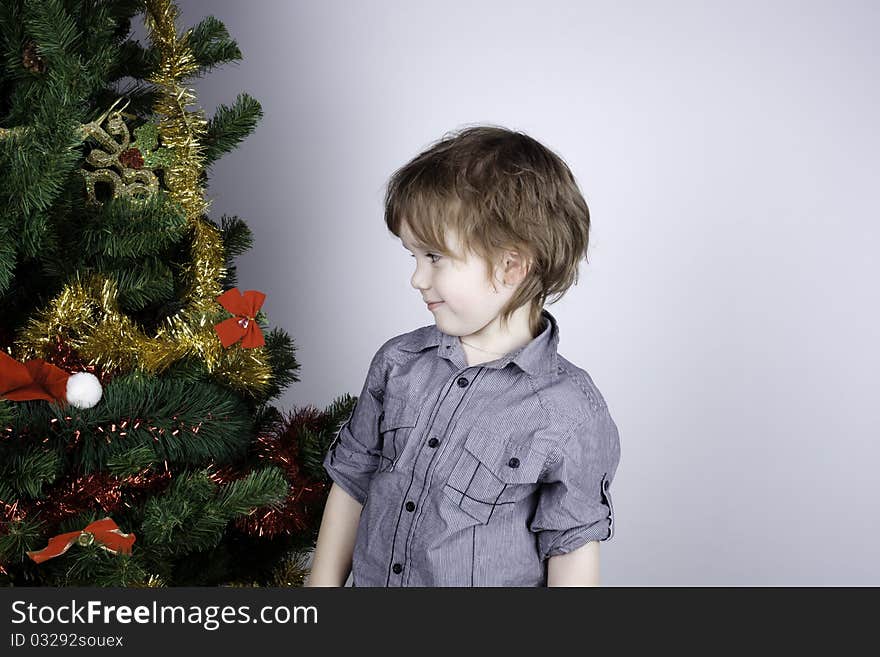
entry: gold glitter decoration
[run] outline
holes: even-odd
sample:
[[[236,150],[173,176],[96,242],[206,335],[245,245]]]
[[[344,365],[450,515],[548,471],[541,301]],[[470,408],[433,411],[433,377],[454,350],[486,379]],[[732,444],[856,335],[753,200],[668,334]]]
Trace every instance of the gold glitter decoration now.
[[[123,119],[123,112],[130,100],[120,108],[115,107],[123,100],[119,98],[103,115],[96,120],[80,126],[80,138],[84,140],[91,137],[107,150],[93,149],[86,158],[86,162],[98,170],[83,169],[79,170],[85,179],[87,196],[91,204],[102,205],[95,195],[95,182],[109,182],[113,188],[112,197],[127,196],[135,198],[147,198],[156,193],[160,184],[153,169],[167,169],[172,166],[175,152],[168,148],[158,146],[158,127],[147,122],[134,130],[136,138],[133,143],[127,126]],[[106,122],[106,128],[101,126]]]
[[[158,191],[158,180],[155,174],[148,168],[135,169],[125,165],[120,160],[120,156],[131,148],[130,133],[122,117],[122,112],[129,103],[118,109],[114,109],[121,99],[98,119],[82,126],[83,136],[94,139],[107,150],[96,148],[92,149],[86,158],[87,163],[93,166],[98,170],[79,169],[85,180],[87,194],[90,204],[103,205],[95,196],[95,183],[100,182],[110,183],[113,188],[112,197],[127,196],[142,198],[147,198]],[[100,126],[106,121],[106,130]],[[119,173],[112,169],[118,169]]]
[[[164,183],[170,197],[182,206],[190,229],[191,257],[183,272],[186,284],[183,296],[184,306],[174,315],[165,319],[153,337],[147,336],[118,309],[116,282],[98,274],[91,274],[66,286],[61,293],[31,319],[16,341],[17,358],[41,357],[61,334],[86,359],[107,369],[122,371],[138,368],[157,373],[187,355],[203,359],[208,370],[226,385],[243,392],[261,392],[271,384],[272,374],[265,347],[224,349],[212,326],[227,315],[216,299],[223,291],[220,281],[226,272],[224,251],[219,231],[203,217],[208,205],[200,180],[204,167],[200,141],[206,134],[206,121],[203,112],[185,109],[196,100],[193,91],[181,85],[181,80],[197,70],[197,63],[189,44],[191,29],[178,37],[175,25],[179,10],[168,0],[146,0],[146,22],[153,46],[160,54],[160,63],[150,81],[160,88],[154,110],[159,118],[158,131],[163,143],[174,155],[163,168]]]

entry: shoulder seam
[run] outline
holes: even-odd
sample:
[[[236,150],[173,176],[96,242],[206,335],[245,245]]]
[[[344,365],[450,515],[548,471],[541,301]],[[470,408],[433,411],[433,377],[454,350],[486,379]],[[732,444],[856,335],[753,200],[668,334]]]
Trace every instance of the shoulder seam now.
[[[570,381],[574,382],[587,398],[591,411],[595,414],[601,411],[606,405],[599,395],[596,394],[586,386],[586,381],[579,370],[571,371],[560,359],[560,369],[567,377]]]

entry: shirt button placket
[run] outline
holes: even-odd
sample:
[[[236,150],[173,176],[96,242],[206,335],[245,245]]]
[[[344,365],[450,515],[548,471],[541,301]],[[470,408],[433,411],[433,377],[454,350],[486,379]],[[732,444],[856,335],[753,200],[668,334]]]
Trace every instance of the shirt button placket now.
[[[470,382],[468,378],[464,376],[459,376],[456,381],[457,385],[461,388],[464,388],[468,386]],[[399,574],[403,572],[404,568],[401,563],[397,562],[392,565],[392,572],[395,574]],[[439,444],[440,441],[433,435],[427,442],[428,446],[435,449]],[[407,511],[412,512],[414,511],[416,507],[415,503],[410,500],[406,502],[405,507]],[[414,523],[418,519],[413,516]],[[409,529],[414,529],[414,526]]]

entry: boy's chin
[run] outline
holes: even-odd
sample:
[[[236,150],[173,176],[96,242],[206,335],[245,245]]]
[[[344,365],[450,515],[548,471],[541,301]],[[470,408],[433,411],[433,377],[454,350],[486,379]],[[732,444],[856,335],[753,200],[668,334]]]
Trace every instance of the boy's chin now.
[[[435,314],[434,316],[435,326],[443,332],[454,336],[455,324],[451,322],[446,318],[442,317]]]
[[[449,335],[458,337],[471,334],[475,330],[470,328],[466,322],[459,321],[455,321],[455,318],[449,318],[448,316],[444,316],[437,314],[439,315],[435,315],[435,324],[439,330]]]

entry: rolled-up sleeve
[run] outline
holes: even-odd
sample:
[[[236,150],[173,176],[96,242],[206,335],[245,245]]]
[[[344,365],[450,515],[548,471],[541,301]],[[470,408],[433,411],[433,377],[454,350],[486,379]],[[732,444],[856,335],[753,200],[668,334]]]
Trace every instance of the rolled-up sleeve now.
[[[541,559],[571,552],[590,541],[604,541],[612,538],[614,517],[610,489],[620,458],[620,447],[618,429],[605,406],[589,417],[555,448],[551,452],[540,484],[536,509],[529,526],[530,530],[537,533],[537,543]]]
[[[341,427],[324,457],[323,465],[331,479],[363,506],[372,476],[379,464],[381,452],[379,424],[383,408],[384,389],[386,379],[384,349],[384,344],[371,361],[365,382],[351,414]]]

